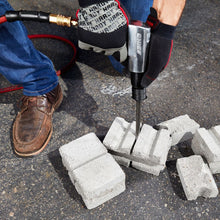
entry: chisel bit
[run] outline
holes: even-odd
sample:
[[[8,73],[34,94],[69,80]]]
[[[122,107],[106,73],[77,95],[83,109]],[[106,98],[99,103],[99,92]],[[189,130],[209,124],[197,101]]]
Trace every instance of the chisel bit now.
[[[140,131],[141,117],[141,101],[136,101],[136,137],[138,137]]]

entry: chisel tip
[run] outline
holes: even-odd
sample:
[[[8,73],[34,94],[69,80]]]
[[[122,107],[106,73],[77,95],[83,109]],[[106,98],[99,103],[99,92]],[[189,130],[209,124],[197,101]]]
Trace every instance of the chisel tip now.
[[[141,101],[136,101],[136,138],[137,138],[140,132],[140,125],[141,121],[140,123],[141,111]]]

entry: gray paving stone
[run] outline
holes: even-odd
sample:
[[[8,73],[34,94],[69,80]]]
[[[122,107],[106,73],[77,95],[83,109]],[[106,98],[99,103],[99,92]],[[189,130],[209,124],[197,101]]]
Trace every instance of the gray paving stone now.
[[[146,172],[149,171],[150,173],[158,175],[159,169],[162,170],[164,169],[168,153],[171,146],[171,141],[170,132],[166,129],[162,129],[159,131],[153,128],[152,126],[144,124],[141,129],[141,130],[139,135],[135,143],[135,122],[129,124],[122,118],[117,117],[112,124],[103,142],[104,144],[110,151],[115,157],[118,162],[122,165],[129,166],[131,161],[134,161],[133,166],[137,169],[141,168],[141,170]],[[151,171],[155,169],[157,171]],[[117,144],[116,139],[118,142]]]
[[[219,125],[208,130],[204,129],[206,128],[201,128],[197,130],[193,138],[191,147],[192,147],[193,152],[196,154],[204,156],[208,162],[211,170],[213,174],[216,173],[220,173],[220,150]]]
[[[184,115],[177,117],[161,123],[156,126],[160,128],[165,128],[169,130],[171,134],[172,140],[172,146],[185,141],[192,139],[193,135],[200,126],[198,123],[193,120],[187,115]]]
[[[218,194],[218,189],[215,182],[210,170],[207,164],[205,164],[201,156],[197,155],[193,155],[193,156],[183,158],[179,158],[177,161],[177,169],[184,191],[186,196],[188,200],[194,200],[198,198],[196,197],[202,196],[207,198],[216,197]]]
[[[134,147],[132,154],[133,155],[137,157],[137,159],[140,158],[144,159],[147,165],[151,162],[156,165],[165,165],[165,164],[169,150],[171,146],[171,140],[170,133],[167,129],[162,129],[158,131],[152,128],[151,126],[147,125],[143,125],[143,126]]]
[[[96,207],[118,195],[125,190],[125,175],[123,171],[110,154],[106,154],[102,156],[72,171],[71,170],[71,175],[74,180],[75,186],[77,191],[82,197],[88,209],[91,209]]]
[[[73,170],[82,165],[97,157],[101,156],[107,153],[107,150],[95,134],[96,133],[90,133],[88,134],[83,136],[59,148],[59,151],[61,155],[64,166],[69,170]]]
[[[168,130],[163,129],[159,131],[158,130],[155,137],[154,135],[154,139],[151,146],[149,146],[148,155],[146,160],[145,163],[135,162],[137,161],[132,161],[131,166],[137,169],[154,175],[159,176],[160,172],[164,170],[166,165],[165,166],[166,162],[168,153],[171,146],[171,139],[170,134]],[[138,137],[139,140],[139,137],[146,139],[148,139],[148,136],[144,135]],[[134,151],[136,146],[138,141],[137,141],[134,147]],[[141,147],[138,147],[139,151],[141,150]],[[146,147],[146,144],[141,146]]]
[[[112,156],[113,155],[108,154],[107,150],[94,133],[90,133],[79,138],[73,141],[68,144],[63,146],[59,149],[62,159],[64,165],[68,171],[69,176],[77,191],[82,197],[85,204],[88,209],[92,209],[114,197],[122,193],[125,189],[125,175],[123,171]]]
[[[151,148],[155,140],[157,134],[157,130],[152,127],[152,126],[144,124],[141,129],[141,131],[139,135],[137,140],[136,141],[134,148],[132,152],[132,155],[138,159],[141,159],[145,161],[149,159],[149,156]],[[139,160],[135,162],[141,162]]]
[[[131,123],[129,123],[122,118],[118,117],[116,117],[112,124],[103,141],[103,144],[110,150],[111,150],[122,153],[129,154],[130,154],[131,150],[136,138],[135,135],[135,122]]]

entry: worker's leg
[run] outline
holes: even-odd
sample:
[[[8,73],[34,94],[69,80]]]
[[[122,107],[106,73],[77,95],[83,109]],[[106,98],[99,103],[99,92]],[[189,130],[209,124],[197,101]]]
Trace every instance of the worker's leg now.
[[[24,94],[28,96],[35,96],[44,94],[50,91],[56,87],[58,83],[58,79],[54,70],[52,62],[44,55],[35,49],[31,41],[28,39],[26,30],[23,24],[19,21],[10,23],[8,22],[0,24],[0,73],[4,75],[11,83],[16,84],[22,85],[24,88]],[[0,15],[4,15],[5,11],[9,10],[13,10],[12,8],[6,0],[0,0]]]
[[[150,13],[150,7],[152,6],[153,2],[153,0],[120,0],[120,1],[130,14],[132,20],[140,20],[144,22],[146,22],[147,18]],[[122,73],[124,68],[124,66],[117,61],[116,61],[114,57],[109,57],[109,58],[113,66],[117,71]]]
[[[13,140],[15,153],[21,156],[32,156],[41,152],[46,146],[50,139],[52,132],[52,115],[54,111],[62,102],[62,93],[52,62],[44,55],[36,50],[30,40],[28,39],[26,30],[21,22],[6,23],[0,24],[0,72],[11,82],[15,84],[21,84],[24,88],[24,95],[21,101],[21,109],[18,113],[13,125]],[[6,10],[13,10],[6,0],[0,0],[0,14],[3,15]]]

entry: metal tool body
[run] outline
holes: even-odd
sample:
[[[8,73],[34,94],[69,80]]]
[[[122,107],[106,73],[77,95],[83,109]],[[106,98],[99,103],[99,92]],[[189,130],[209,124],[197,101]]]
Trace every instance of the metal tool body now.
[[[131,78],[132,90],[132,97],[136,102],[136,137],[138,136],[140,131],[141,117],[141,102],[145,99],[147,98],[146,93],[146,88],[141,87],[141,80],[146,70],[147,57],[148,53],[148,46],[150,39],[150,28],[146,26],[146,25],[139,21],[134,21],[129,24],[128,31],[128,52],[129,60],[128,67],[130,74]]]

